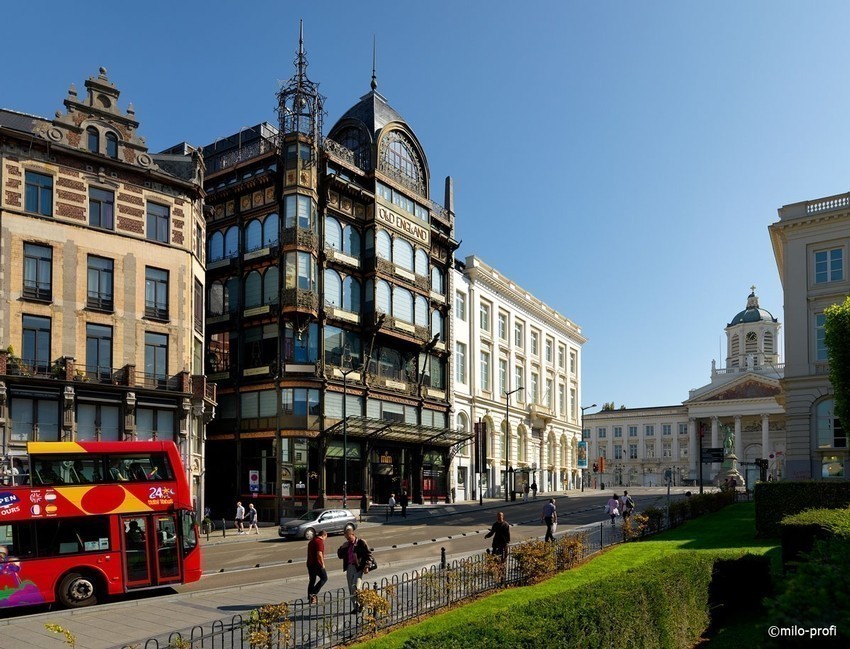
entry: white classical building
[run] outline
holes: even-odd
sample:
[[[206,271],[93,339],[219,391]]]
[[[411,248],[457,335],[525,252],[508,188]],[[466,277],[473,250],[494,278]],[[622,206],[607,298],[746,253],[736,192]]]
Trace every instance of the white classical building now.
[[[779,339],[780,323],[767,310],[761,309],[753,286],[744,309],[735,315],[725,328],[727,350],[724,369],[711,362],[711,383],[690,391],[688,398],[680,405],[600,411],[585,416],[584,432],[591,464],[605,464],[601,475],[594,476],[596,486],[661,485],[669,479],[675,484],[698,484],[700,477],[700,450],[704,448],[721,448],[728,437],[739,463],[742,474],[750,486],[761,475],[757,460],[768,460],[765,478],[778,479],[785,477],[786,429],[780,386],[784,367],[779,361]],[[702,465],[703,484],[715,482],[722,466],[716,463]]]
[[[580,487],[580,474],[576,465],[577,448],[581,431],[579,414],[581,349],[586,340],[577,325],[473,255],[463,262],[457,261],[451,277],[454,303],[450,343],[452,347],[451,377],[454,400],[454,423],[457,428],[472,432],[474,423],[481,422],[486,428],[481,479],[484,496],[504,496],[510,491],[522,493],[526,484],[536,483],[540,492],[557,491]],[[480,494],[475,490],[475,444],[469,443],[455,456],[450,468],[456,500],[476,499]]]

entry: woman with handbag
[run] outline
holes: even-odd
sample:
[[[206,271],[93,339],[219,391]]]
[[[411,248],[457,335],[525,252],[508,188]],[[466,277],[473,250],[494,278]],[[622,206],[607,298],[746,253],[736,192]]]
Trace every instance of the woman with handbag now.
[[[615,492],[612,498],[607,501],[606,508],[606,513],[610,515],[611,521],[611,525],[615,525],[615,518],[620,515],[619,506],[620,505],[618,496]]]
[[[357,538],[353,529],[346,529],[345,534],[346,540],[337,551],[337,555],[343,562],[343,570],[346,575],[350,597],[352,615],[358,613],[361,607],[357,599],[357,592],[362,584],[362,577],[377,566],[374,560],[366,542],[361,538]]]

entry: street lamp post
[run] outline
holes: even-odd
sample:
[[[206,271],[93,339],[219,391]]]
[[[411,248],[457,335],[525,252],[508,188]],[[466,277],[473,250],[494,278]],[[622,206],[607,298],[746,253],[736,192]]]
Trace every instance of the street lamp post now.
[[[584,415],[586,410],[597,407],[595,403],[589,406],[580,407],[581,413],[581,420],[582,436],[582,440],[584,437],[584,433],[585,429],[584,424]],[[585,485],[586,479],[586,474],[587,470],[585,467],[582,471],[582,486],[581,491],[584,492]]]
[[[509,410],[510,398],[511,395],[525,389],[522,387],[515,388],[517,389],[504,392],[506,400],[505,436],[506,445],[505,456],[506,473],[505,476],[505,502],[508,502],[509,498],[509,494],[510,484],[508,476],[508,469],[510,450]]]
[[[349,355],[345,355],[342,359],[342,366],[341,371],[343,378],[343,407],[342,411],[343,421],[343,496],[342,505],[343,509],[347,509],[347,415],[347,376],[351,373],[355,371],[352,367],[345,369],[346,364],[350,366],[351,359]]]

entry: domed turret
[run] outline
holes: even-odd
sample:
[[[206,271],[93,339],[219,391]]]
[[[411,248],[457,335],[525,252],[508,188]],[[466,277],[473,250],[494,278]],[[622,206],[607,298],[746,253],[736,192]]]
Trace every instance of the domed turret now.
[[[377,171],[393,181],[425,198],[429,198],[429,170],[424,151],[416,135],[401,115],[389,105],[385,97],[378,92],[375,74],[373,69],[371,91],[365,95],[339,119],[326,137],[353,152],[356,165],[367,171]]]
[[[731,321],[728,326],[732,326],[743,323],[768,322],[777,322],[770,312],[759,307],[758,298],[754,292],[755,287],[752,287],[753,292],[748,296],[746,309],[738,313]]]
[[[778,361],[778,339],[779,323],[768,310],[761,309],[753,286],[747,300],[746,308],[737,314],[726,327],[727,341],[727,355],[726,364],[728,368],[745,368],[753,369],[769,363],[775,365]]]

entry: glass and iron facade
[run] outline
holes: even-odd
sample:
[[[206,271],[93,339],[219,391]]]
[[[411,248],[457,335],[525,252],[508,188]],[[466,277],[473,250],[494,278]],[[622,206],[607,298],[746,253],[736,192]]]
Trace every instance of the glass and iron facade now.
[[[463,437],[449,424],[447,282],[454,243],[450,180],[444,208],[430,200],[427,159],[413,131],[374,88],[322,136],[323,98],[306,75],[303,49],[297,55],[295,76],[279,91],[279,124],[262,123],[207,146],[207,311],[206,370],[219,388],[219,409],[208,432],[209,468],[217,477],[208,483],[208,501],[229,511],[234,498],[256,496],[255,503],[264,520],[320,505],[346,505],[353,509],[407,490],[412,502],[447,497],[447,468]]]

